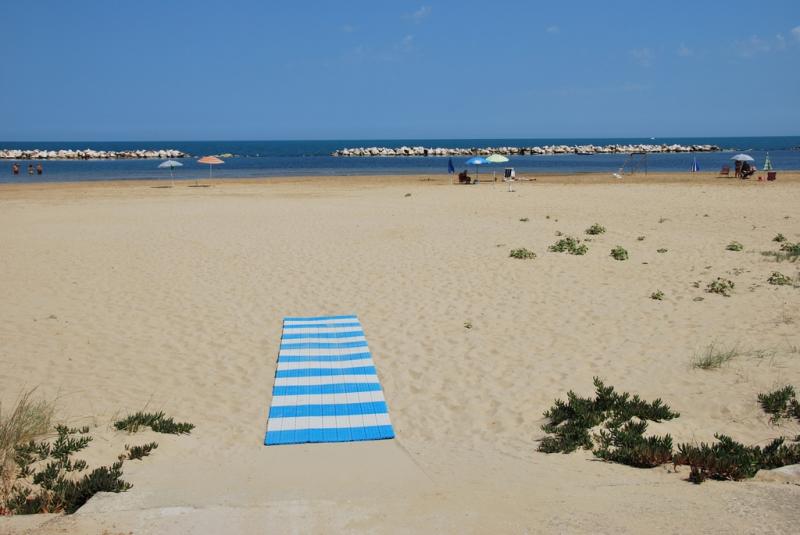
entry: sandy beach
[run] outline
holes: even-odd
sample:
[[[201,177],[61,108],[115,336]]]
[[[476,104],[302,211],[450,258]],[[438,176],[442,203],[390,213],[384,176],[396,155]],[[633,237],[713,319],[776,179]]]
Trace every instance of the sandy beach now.
[[[27,388],[56,401],[58,421],[91,427],[95,440],[80,456],[93,465],[110,464],[126,445],[156,440],[160,446],[149,458],[124,463],[124,479],[135,485],[128,492],[97,496],[75,514],[0,518],[1,533],[218,533],[257,532],[482,533],[795,532],[800,518],[800,485],[757,478],[740,482],[687,483],[688,468],[639,469],[597,461],[588,450],[566,455],[536,452],[545,410],[569,391],[590,395],[593,377],[649,400],[661,397],[681,418],[650,426],[649,433],[670,433],[675,443],[709,441],[720,431],[746,444],[765,444],[775,437],[800,435],[798,423],[770,424],[755,396],[788,383],[800,388],[800,288],[767,284],[772,271],[800,278],[800,264],[767,258],[777,232],[800,242],[800,173],[781,172],[775,183],[674,174],[614,178],[607,175],[539,176],[508,191],[504,183],[454,187],[441,175],[205,181],[210,187],[155,188],[153,182],[0,185],[0,401],[5,407]],[[263,443],[283,316],[359,314],[382,382],[397,438],[389,441],[264,447]],[[197,426],[188,437],[142,432],[132,437],[111,427],[115,417],[142,409],[159,410]],[[585,257],[548,252],[560,233],[581,237],[592,223],[605,225],[607,233],[592,237]],[[738,349],[739,355],[717,370],[693,369],[691,360],[711,344]],[[736,282],[731,298],[704,292],[705,285],[718,276]],[[533,249],[537,259],[509,259],[510,249]],[[628,261],[615,261],[608,252],[618,244],[629,251]],[[725,250],[734,239],[745,246],[741,252]],[[649,298],[658,289],[665,293],[662,301]]]

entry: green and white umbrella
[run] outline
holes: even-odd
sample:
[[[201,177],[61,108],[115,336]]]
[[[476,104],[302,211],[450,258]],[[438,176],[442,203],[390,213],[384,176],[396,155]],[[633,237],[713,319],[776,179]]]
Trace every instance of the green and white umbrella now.
[[[763,169],[765,171],[769,171],[773,169],[773,167],[770,158],[769,153],[767,153]]]
[[[502,155],[496,154],[492,154],[486,158],[486,161],[490,163],[504,163],[509,161],[510,160],[506,157]]]

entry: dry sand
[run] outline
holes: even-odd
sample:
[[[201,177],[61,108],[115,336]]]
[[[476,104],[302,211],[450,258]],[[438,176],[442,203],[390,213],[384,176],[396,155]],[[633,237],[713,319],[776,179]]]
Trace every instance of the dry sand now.
[[[593,376],[649,399],[663,397],[682,417],[649,429],[673,434],[675,442],[710,440],[721,431],[747,443],[763,444],[776,436],[800,434],[798,424],[770,425],[756,402],[756,394],[790,382],[800,388],[800,289],[766,284],[772,270],[798,277],[799,264],[770,262],[759,251],[776,249],[775,233],[800,241],[800,175],[783,173],[775,184],[670,174],[617,181],[606,176],[540,177],[509,192],[499,185],[447,186],[440,177],[367,177],[215,182],[212,187],[159,189],[145,182],[0,186],[0,402],[9,403],[26,387],[58,400],[58,419],[92,427],[95,440],[83,456],[95,464],[110,464],[126,445],[156,440],[160,447],[146,460],[126,462],[123,476],[135,486],[127,493],[97,496],[75,515],[0,518],[0,532],[88,533],[411,532],[501,533],[552,532],[795,532],[800,518],[800,486],[763,481],[687,483],[687,469],[637,469],[595,461],[589,452],[549,455],[536,452],[543,411],[570,389],[589,395]],[[283,316],[357,313],[364,327],[384,388],[398,439],[378,442],[269,447],[262,446]],[[115,416],[146,407],[197,424],[190,437],[118,433],[110,426]],[[583,257],[546,252],[558,231],[579,236],[595,221],[607,227]],[[693,370],[692,357],[712,342],[741,348],[742,354],[719,370]],[[705,284],[719,275],[737,283],[731,298],[704,293]],[[533,249],[539,257],[525,262],[507,257],[516,246]],[[627,248],[631,259],[621,263],[608,256],[615,244]],[[732,239],[745,244],[742,253],[724,250]],[[666,294],[662,302],[648,298],[658,288]]]

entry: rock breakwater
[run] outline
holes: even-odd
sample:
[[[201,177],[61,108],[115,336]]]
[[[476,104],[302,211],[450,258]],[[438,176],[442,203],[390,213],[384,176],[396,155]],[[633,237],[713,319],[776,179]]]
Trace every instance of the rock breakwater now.
[[[468,148],[437,148],[417,146],[413,147],[404,146],[395,148],[383,147],[361,147],[337,149],[330,156],[354,157],[387,156],[486,156],[491,154],[514,155],[543,155],[570,154],[589,155],[596,154],[637,153],[641,152],[650,153],[709,152],[719,151],[722,149],[715,145],[700,145],[633,144],[629,145],[556,145],[521,147],[504,146],[500,147]]]
[[[70,149],[52,150],[28,149],[0,149],[0,159],[39,160],[82,160],[105,159],[154,159],[185,158],[191,155],[175,149],[147,150],[100,151],[91,149],[75,150]]]

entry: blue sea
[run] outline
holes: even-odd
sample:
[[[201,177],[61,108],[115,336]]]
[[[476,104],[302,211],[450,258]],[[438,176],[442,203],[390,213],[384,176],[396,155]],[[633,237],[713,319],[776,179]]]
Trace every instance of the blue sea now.
[[[448,157],[333,157],[329,154],[337,149],[349,147],[389,147],[414,146],[460,148],[480,148],[490,146],[598,145],[643,143],[656,144],[712,144],[724,148],[723,152],[703,153],[649,154],[648,169],[653,172],[673,171],[688,172],[695,156],[702,171],[715,171],[727,164],[734,153],[744,152],[752,156],[761,170],[767,151],[776,170],[800,170],[800,136],[784,137],[625,138],[517,139],[439,139],[259,141],[45,142],[0,142],[0,149],[84,149],[105,150],[178,149],[194,156],[182,160],[184,166],[175,170],[176,180],[208,177],[208,167],[197,163],[197,157],[210,154],[235,154],[213,169],[214,178],[246,178],[314,175],[349,175],[446,174]],[[161,179],[170,178],[167,170],[157,168],[158,160],[43,161],[44,175],[30,177],[26,172],[28,160],[21,161],[22,174],[15,176],[11,173],[12,160],[1,160],[0,165],[0,183]],[[626,154],[599,154],[595,155],[554,155],[512,156],[510,162],[496,167],[513,166],[517,171],[530,174],[616,172],[625,162]],[[455,169],[463,169],[466,158],[454,158]],[[486,166],[488,172],[494,166]]]

